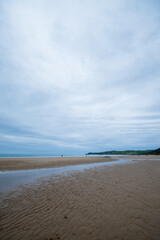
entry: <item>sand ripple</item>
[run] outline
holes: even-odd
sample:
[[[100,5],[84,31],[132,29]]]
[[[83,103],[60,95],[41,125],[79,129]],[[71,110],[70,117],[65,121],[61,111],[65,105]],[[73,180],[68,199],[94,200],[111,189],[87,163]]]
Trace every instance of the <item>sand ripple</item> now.
[[[160,180],[160,161],[141,161],[128,164],[90,169],[80,173],[73,173],[67,176],[57,176],[53,178],[41,180],[37,185],[30,185],[25,187],[20,191],[16,193],[11,193],[7,196],[1,198],[2,202],[0,210],[1,221],[0,228],[0,239],[6,240],[10,239],[17,240],[22,239],[33,240],[57,240],[61,239],[70,240],[133,240],[131,239],[145,240],[160,239]]]

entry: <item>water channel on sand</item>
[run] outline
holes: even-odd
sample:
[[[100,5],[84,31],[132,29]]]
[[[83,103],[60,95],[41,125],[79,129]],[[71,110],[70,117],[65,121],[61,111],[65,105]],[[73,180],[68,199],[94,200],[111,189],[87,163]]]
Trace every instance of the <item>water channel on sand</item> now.
[[[61,167],[55,168],[46,168],[29,170],[25,170],[7,171],[0,171],[0,192],[2,193],[6,193],[9,191],[14,190],[20,185],[22,185],[30,183],[37,180],[38,179],[53,175],[64,174],[68,174],[74,171],[83,171],[90,168],[104,166],[108,165],[109,166],[117,164],[124,163],[128,160],[125,159],[121,159],[117,161],[108,162],[94,163],[86,164],[82,164],[78,165]]]

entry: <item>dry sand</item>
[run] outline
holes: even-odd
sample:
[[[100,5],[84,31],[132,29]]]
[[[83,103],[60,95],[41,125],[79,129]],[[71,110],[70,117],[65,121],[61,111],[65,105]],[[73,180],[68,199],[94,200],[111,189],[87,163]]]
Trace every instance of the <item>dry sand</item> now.
[[[67,175],[61,175],[44,179],[34,184],[23,187],[20,191],[11,193],[6,196],[1,197],[2,205],[1,203],[0,214],[1,218],[0,222],[0,239],[6,240],[10,239],[17,240],[21,239],[30,240],[59,240],[57,239],[67,240],[156,240],[160,239],[160,161],[151,160],[135,161],[117,165],[92,168],[83,172],[73,172]]]

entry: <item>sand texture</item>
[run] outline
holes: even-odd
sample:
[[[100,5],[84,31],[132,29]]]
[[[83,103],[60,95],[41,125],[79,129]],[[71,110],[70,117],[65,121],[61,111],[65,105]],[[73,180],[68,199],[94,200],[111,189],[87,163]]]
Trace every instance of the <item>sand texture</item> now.
[[[160,161],[149,160],[145,161],[135,161],[128,163],[111,166],[98,167],[86,170],[82,172],[73,172],[67,175],[61,175],[39,180],[39,182],[25,186],[17,192],[13,192],[1,198],[0,217],[1,215],[0,226],[0,239],[6,240],[10,239],[17,240],[61,240],[152,240],[156,240],[160,239]]]
[[[112,158],[110,158],[102,156],[96,156],[98,157],[92,156],[88,156],[86,157],[51,157],[31,158],[0,158],[0,171],[15,170],[35,169],[41,168],[45,168],[58,167],[65,166],[82,164],[91,163],[103,162],[116,161]]]

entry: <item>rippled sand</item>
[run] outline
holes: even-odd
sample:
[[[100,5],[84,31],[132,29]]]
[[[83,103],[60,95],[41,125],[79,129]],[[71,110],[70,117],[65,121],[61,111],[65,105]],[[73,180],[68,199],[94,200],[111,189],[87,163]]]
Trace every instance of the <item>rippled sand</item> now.
[[[0,239],[6,240],[11,239],[43,240],[47,239],[82,240],[150,240],[156,240],[160,239],[160,161],[151,160],[145,161],[135,161],[119,165],[99,167],[87,170],[83,172],[75,172],[68,175],[62,175],[41,180],[35,184],[29,185],[24,187],[18,192],[14,192],[1,197],[2,205],[1,203],[0,214],[1,218],[0,223]]]

